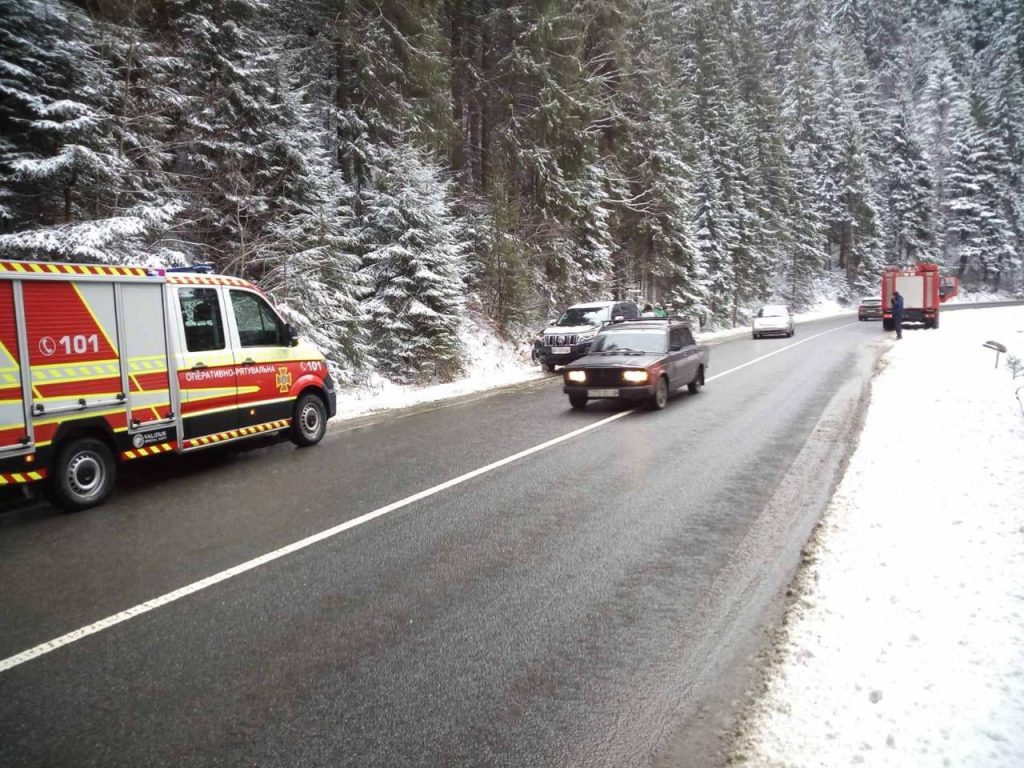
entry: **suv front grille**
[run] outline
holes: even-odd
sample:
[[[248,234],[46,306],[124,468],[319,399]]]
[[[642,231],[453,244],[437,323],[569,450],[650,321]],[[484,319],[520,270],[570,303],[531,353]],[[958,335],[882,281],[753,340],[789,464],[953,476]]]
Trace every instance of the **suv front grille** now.
[[[544,336],[544,344],[547,346],[573,346],[577,344],[579,339],[579,334],[564,334],[562,335],[554,334]]]

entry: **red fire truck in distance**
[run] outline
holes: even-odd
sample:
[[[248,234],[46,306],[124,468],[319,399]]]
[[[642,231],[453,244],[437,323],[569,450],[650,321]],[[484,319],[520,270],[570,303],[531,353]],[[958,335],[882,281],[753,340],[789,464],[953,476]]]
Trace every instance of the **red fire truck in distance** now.
[[[892,298],[895,291],[899,291],[904,300],[904,322],[921,323],[927,328],[939,328],[939,309],[941,304],[957,295],[959,287],[959,278],[940,275],[940,266],[935,264],[922,262],[910,267],[888,266],[884,268],[882,276],[882,292],[883,326],[884,330],[893,330],[894,324],[892,313]]]
[[[101,504],[112,492],[119,463],[170,452],[187,452],[261,435],[288,432],[295,443],[304,447],[319,442],[336,410],[336,394],[322,354],[298,338],[259,289],[244,280],[199,269],[184,271],[112,266],[0,261],[0,486],[44,482],[52,501],[71,511]]]

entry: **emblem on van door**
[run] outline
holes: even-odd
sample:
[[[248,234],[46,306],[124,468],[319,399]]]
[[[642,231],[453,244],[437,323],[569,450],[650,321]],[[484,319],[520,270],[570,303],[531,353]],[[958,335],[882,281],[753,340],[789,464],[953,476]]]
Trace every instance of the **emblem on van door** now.
[[[287,367],[279,367],[276,379],[276,383],[278,388],[281,393],[286,393],[291,389],[292,383],[292,375],[290,371]]]

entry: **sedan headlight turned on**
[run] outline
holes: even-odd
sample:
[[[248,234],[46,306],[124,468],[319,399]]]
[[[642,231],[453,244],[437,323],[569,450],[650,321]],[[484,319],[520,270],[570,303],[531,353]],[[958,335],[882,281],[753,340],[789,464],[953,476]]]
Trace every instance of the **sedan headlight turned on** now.
[[[643,370],[627,370],[622,373],[622,381],[633,384],[639,384],[646,383],[649,377],[647,371]]]
[[[572,370],[567,372],[566,376],[568,381],[575,383],[582,384],[586,383],[587,378],[585,370]]]

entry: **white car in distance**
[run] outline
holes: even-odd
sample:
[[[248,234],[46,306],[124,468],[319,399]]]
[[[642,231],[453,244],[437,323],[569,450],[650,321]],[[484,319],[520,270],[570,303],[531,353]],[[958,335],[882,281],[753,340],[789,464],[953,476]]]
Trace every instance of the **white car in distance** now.
[[[752,325],[752,335],[755,340],[768,335],[777,335],[792,337],[795,332],[795,326],[793,316],[788,306],[784,305],[765,305],[760,308],[754,317]]]

